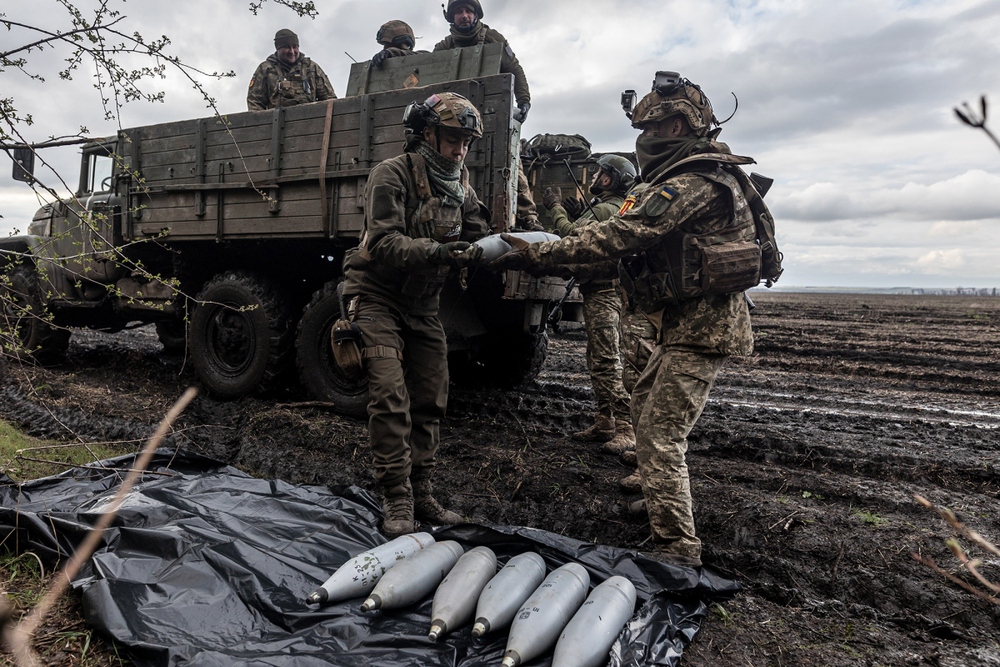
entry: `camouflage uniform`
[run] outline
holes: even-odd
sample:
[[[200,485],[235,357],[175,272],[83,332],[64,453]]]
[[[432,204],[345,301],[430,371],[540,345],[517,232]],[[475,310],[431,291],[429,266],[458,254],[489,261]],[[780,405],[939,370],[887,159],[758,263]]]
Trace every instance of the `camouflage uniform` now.
[[[295,64],[290,66],[282,62],[275,54],[271,54],[256,70],[250,82],[247,98],[247,106],[250,111],[271,109],[281,106],[291,106],[304,103],[333,99],[337,97],[330,81],[319,65],[306,56],[301,56]]]
[[[622,302],[616,291],[613,278],[617,272],[589,277],[578,269],[576,273],[583,302],[584,317],[587,336],[587,363],[597,404],[597,424],[606,424],[613,434],[616,420],[630,421],[629,398],[622,384],[622,368],[619,329]],[[556,204],[551,209],[553,223],[557,233],[563,237],[574,235],[590,225],[608,220],[615,215],[623,204],[624,197],[611,192],[601,192],[576,221],[570,221],[563,206]],[[599,264],[591,268],[591,272],[599,271]]]
[[[369,380],[369,433],[376,478],[385,489],[430,471],[439,443],[439,424],[447,406],[448,380],[446,337],[438,315],[440,293],[450,268],[434,261],[433,254],[441,243],[476,240],[490,232],[485,210],[468,182],[468,172],[463,166],[462,179],[467,198],[461,208],[446,206],[431,192],[425,161],[412,150],[419,138],[412,137],[404,155],[384,161],[373,169],[367,182],[365,229],[359,249],[345,258],[345,297],[356,297],[353,314],[363,333],[365,364]]]
[[[657,325],[657,344],[632,393],[632,413],[637,439],[636,453],[644,484],[644,494],[656,549],[699,559],[702,545],[695,534],[688,472],[686,464],[687,437],[702,412],[715,378],[729,354],[746,355],[752,352],[753,342],[748,309],[743,292],[688,298],[650,314]],[[748,207],[743,196],[715,179],[722,171],[721,165],[707,161],[680,173],[666,169],[640,196],[636,206],[603,223],[590,225],[562,241],[534,244],[519,253],[521,265],[545,267],[642,256],[655,272],[666,269],[656,263],[674,249],[686,234],[705,235],[736,228],[751,239],[754,235],[753,220],[743,215]]]
[[[452,27],[450,35],[434,46],[434,52],[485,44],[499,43],[504,45],[501,57],[500,72],[513,74],[515,99],[519,106],[530,102],[530,92],[524,71],[513,51],[503,35],[482,22],[478,20],[475,27],[469,34],[464,34]],[[537,208],[532,196],[530,186],[519,157],[518,169],[516,219],[524,228],[538,228]]]

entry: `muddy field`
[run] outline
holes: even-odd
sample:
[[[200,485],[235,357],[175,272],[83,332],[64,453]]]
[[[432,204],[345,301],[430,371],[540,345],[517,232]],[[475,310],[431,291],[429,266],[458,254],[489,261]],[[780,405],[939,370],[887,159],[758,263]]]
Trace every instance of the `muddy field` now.
[[[1000,542],[1000,504],[1000,298],[986,298],[755,293],[756,355],[728,364],[690,441],[690,465],[698,529],[705,546],[705,563],[740,580],[746,592],[714,608],[681,663],[689,667],[879,665],[1000,665],[1000,606],[971,595],[914,560],[911,553],[929,556],[951,572],[958,566],[943,542],[954,534],[939,517],[913,502],[914,493],[948,507],[984,536]],[[583,358],[584,334],[577,328],[551,337],[550,355],[538,380],[517,392],[455,388],[443,433],[438,488],[451,506],[477,521],[539,527],[597,543],[641,549],[649,536],[645,521],[626,514],[629,498],[618,490],[617,481],[631,471],[616,458],[570,440],[567,434],[588,425],[593,405]],[[164,356],[151,329],[114,334],[76,333],[65,363],[51,369],[11,365],[0,389],[0,415],[33,435],[67,441],[134,441],[142,439],[183,389],[197,380],[182,358]],[[299,483],[355,484],[372,490],[364,424],[303,403],[308,399],[293,392],[223,404],[201,396],[182,419],[174,441],[260,474]],[[981,571],[1000,581],[1000,561],[986,559]]]

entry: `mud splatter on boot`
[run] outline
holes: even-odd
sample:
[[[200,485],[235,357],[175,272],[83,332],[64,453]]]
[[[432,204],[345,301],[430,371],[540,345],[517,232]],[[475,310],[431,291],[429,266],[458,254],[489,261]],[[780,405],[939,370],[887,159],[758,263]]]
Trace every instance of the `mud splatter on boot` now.
[[[464,521],[463,517],[457,513],[444,508],[433,496],[433,487],[430,479],[424,476],[412,477],[413,485],[414,514],[417,519],[436,525],[453,525]]]
[[[414,495],[410,481],[406,479],[405,483],[389,488],[385,488],[383,494],[383,532],[387,537],[392,538],[415,532],[416,528],[414,517]]]
[[[594,424],[587,429],[572,434],[572,439],[584,442],[599,442],[604,443],[613,439],[616,432],[615,422],[610,417],[603,415],[597,415]]]
[[[634,431],[631,422],[624,420],[616,420],[615,425],[615,434],[613,438],[605,443],[601,446],[602,451],[609,454],[620,455],[627,451],[634,451],[636,446],[636,440]]]

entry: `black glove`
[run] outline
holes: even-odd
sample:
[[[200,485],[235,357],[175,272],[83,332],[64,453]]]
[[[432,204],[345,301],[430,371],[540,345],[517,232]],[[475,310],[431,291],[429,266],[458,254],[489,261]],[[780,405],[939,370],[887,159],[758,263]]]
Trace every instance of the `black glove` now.
[[[384,62],[389,56],[388,51],[384,50],[377,52],[372,59],[372,63],[375,68],[381,68]]]
[[[525,102],[517,105],[517,110],[513,113],[514,119],[522,123],[525,121],[531,106],[530,102]]]
[[[546,209],[550,209],[559,203],[562,198],[561,192],[561,188],[557,187],[554,191],[551,187],[546,187],[543,193],[542,202]]]
[[[439,264],[446,264],[458,268],[463,268],[476,262],[481,258],[483,251],[483,247],[473,245],[467,242],[460,241],[441,244],[437,246],[431,256],[433,262]]]
[[[570,218],[574,219],[579,218],[586,208],[586,204],[581,199],[574,197],[568,197],[563,200],[562,205],[566,210]]]

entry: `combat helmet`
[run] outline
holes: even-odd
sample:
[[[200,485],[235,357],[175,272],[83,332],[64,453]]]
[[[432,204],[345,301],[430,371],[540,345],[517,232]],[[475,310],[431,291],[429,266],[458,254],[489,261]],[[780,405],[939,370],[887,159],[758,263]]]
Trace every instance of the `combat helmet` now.
[[[432,126],[447,127],[467,134],[475,138],[483,138],[483,121],[477,109],[468,99],[455,93],[445,92],[429,96],[423,103],[412,102],[405,109],[403,119],[404,127],[415,133],[421,133],[425,127]]]
[[[641,128],[644,124],[655,123],[678,114],[683,117],[696,135],[705,137],[719,122],[715,117],[711,103],[699,86],[675,72],[657,72],[652,89],[635,107],[630,116],[633,128]]]
[[[633,188],[639,175],[634,164],[626,158],[615,154],[604,154],[596,161],[600,169],[611,177],[610,191],[617,194],[623,195]]]
[[[414,48],[415,44],[415,35],[411,27],[406,23],[400,20],[392,20],[383,24],[379,29],[376,36],[376,40],[379,44],[401,48]]]
[[[454,13],[458,6],[465,5],[471,8],[476,13],[477,21],[483,19],[484,13],[481,4],[478,0],[449,0],[446,8],[442,5],[445,18],[450,23],[454,23]]]

